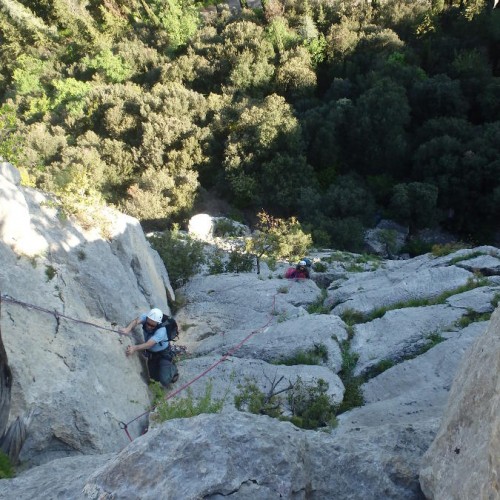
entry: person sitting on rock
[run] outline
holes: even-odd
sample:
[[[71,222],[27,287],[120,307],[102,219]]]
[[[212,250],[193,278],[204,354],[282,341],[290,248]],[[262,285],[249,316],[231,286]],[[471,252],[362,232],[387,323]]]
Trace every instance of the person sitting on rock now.
[[[148,369],[150,379],[160,382],[165,387],[178,380],[178,370],[173,360],[174,356],[170,348],[166,328],[161,323],[163,318],[163,314],[161,310],[157,308],[153,308],[147,314],[143,314],[131,321],[127,327],[120,330],[122,334],[129,335],[136,326],[141,324],[143,329],[144,343],[128,346],[126,350],[126,356],[131,355],[137,351],[142,351],[146,356],[148,360]]]
[[[293,267],[287,269],[285,273],[285,278],[290,279],[308,279],[310,276],[309,269],[308,269],[305,261],[301,260],[294,269]]]
[[[308,279],[310,276],[310,274],[306,261],[303,260],[299,261],[299,262],[296,267],[295,274],[295,278],[298,279]]]

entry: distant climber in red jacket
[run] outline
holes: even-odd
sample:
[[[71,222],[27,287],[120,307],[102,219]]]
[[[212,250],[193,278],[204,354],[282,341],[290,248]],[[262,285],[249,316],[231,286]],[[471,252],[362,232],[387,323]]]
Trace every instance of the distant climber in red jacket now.
[[[309,269],[308,269],[305,261],[301,260],[296,266],[295,268],[291,267],[286,270],[285,274],[285,278],[290,279],[308,279],[310,276]]]

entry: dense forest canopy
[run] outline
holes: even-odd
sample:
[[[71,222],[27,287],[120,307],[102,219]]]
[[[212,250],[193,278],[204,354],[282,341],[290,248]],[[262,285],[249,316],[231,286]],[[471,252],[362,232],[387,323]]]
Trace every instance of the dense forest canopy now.
[[[475,244],[492,242],[498,230],[500,199],[500,10],[489,1],[471,0],[262,0],[262,7],[231,11],[227,6],[189,0],[0,0],[0,155],[20,168],[24,183],[58,193],[69,208],[106,201],[156,227],[185,221],[205,192],[225,200],[236,218],[264,210],[278,217],[297,216],[318,244],[357,251],[361,248],[363,230],[386,216],[407,225],[411,233],[436,224]]]

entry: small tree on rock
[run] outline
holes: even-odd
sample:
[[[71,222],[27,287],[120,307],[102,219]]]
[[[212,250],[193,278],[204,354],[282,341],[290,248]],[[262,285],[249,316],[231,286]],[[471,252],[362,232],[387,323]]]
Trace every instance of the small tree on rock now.
[[[311,235],[304,233],[298,220],[294,217],[287,219],[276,218],[263,211],[258,214],[259,221],[252,237],[247,240],[247,251],[255,256],[257,267],[257,274],[260,274],[260,259],[265,258],[272,260],[282,259],[297,260],[306,253],[312,243]]]

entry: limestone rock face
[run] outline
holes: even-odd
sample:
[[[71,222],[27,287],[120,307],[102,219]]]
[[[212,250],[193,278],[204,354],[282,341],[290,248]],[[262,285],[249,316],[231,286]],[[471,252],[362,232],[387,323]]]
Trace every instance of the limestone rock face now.
[[[405,498],[421,498],[416,475],[406,460],[397,457],[419,456],[432,438],[431,432],[420,432],[417,426],[386,427],[375,430],[360,429],[337,435],[298,430],[289,423],[279,422],[268,417],[238,413],[217,415],[201,415],[192,419],[172,420],[135,441],[115,459],[97,470],[89,479],[83,490],[83,497],[94,500],[111,498],[130,499],[196,499],[203,498],[274,499],[278,498],[311,499],[334,498],[360,500],[370,498],[400,499]]]
[[[32,416],[27,440],[21,452],[20,460],[28,466],[72,454],[109,452],[121,449],[128,441],[118,422],[143,411],[150,403],[142,375],[143,367],[138,356],[126,358],[125,348],[132,340],[120,336],[115,330],[154,305],[168,311],[166,289],[173,296],[166,269],[156,253],[150,247],[137,220],[111,211],[106,214],[108,239],[104,239],[97,230],[85,230],[72,220],[62,220],[50,197],[36,190],[19,187],[15,169],[3,165],[0,180],[0,290],[2,296],[1,325],[3,342],[12,374],[11,400],[9,422],[28,414]],[[108,329],[102,330],[77,321],[85,321]],[[136,422],[138,432],[143,422]]]
[[[422,460],[423,467],[420,472],[420,481],[424,494],[430,499],[474,498],[489,499],[500,499],[500,309],[497,309],[491,319],[486,334],[480,337],[465,355],[451,389],[447,405],[440,428],[434,441]]]

